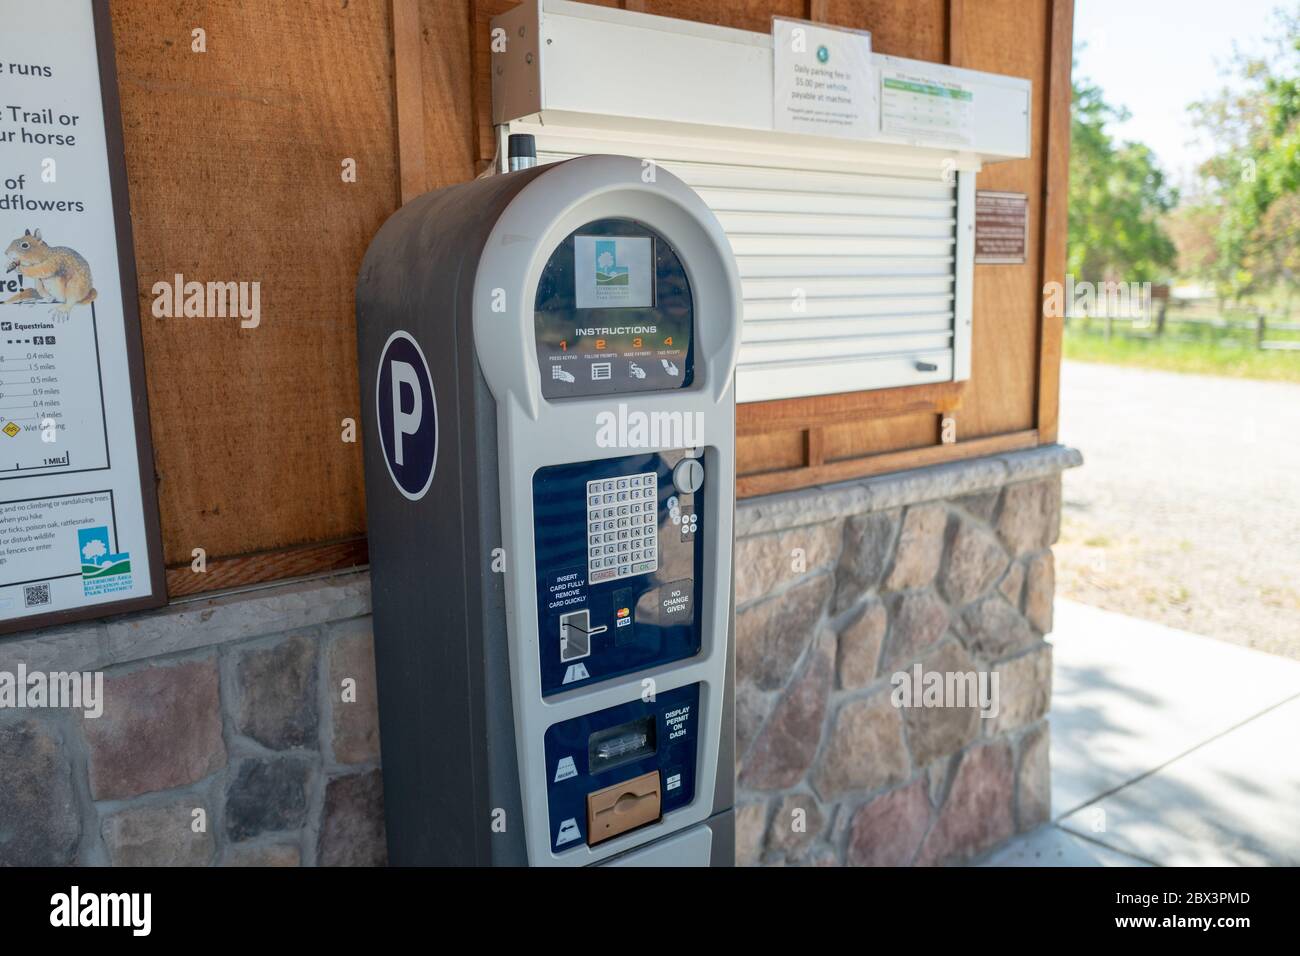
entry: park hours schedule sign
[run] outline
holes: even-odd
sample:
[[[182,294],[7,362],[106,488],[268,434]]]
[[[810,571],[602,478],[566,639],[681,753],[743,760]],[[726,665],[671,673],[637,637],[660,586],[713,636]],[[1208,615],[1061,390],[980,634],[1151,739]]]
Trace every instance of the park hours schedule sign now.
[[[165,594],[142,367],[139,322],[115,75],[106,3],[89,0],[0,0],[0,187],[0,516],[0,633],[160,604]]]

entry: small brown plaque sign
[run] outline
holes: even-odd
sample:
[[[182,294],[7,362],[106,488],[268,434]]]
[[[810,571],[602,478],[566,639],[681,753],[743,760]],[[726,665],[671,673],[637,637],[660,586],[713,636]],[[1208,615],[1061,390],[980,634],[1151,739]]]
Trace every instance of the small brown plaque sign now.
[[[1021,264],[1025,262],[1028,239],[1028,196],[1022,193],[977,190],[975,201],[975,263],[980,264]]]

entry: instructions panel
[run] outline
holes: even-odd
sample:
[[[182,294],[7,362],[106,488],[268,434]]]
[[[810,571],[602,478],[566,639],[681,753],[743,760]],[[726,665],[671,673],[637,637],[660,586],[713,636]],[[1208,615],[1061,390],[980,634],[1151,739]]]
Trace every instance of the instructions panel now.
[[[0,337],[0,632],[22,628],[25,618],[72,613],[90,607],[107,614],[115,604],[153,597],[151,551],[138,456],[135,392],[144,386],[132,366],[123,301],[111,168],[122,159],[108,154],[98,49],[91,0],[45,0],[39,5],[0,0],[6,26],[0,33]]]

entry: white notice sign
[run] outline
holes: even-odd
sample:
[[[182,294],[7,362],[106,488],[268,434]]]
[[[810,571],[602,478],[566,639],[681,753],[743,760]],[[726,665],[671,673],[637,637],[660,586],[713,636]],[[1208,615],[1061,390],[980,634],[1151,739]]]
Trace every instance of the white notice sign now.
[[[773,18],[774,81],[774,128],[778,131],[851,138],[870,138],[878,133],[877,109],[871,77],[871,42],[869,33],[821,26],[803,21]]]
[[[908,71],[888,69],[881,72],[881,132],[931,143],[970,146],[974,141],[974,93],[960,84]]]
[[[92,0],[44,0],[39,4],[0,0],[5,27],[0,33],[0,355],[0,632],[161,602],[163,595],[151,458],[143,409],[134,272],[127,276],[127,313],[119,255],[120,243],[130,268],[131,245],[124,221],[126,202],[113,72],[102,64]],[[108,84],[114,110],[106,116],[100,77]],[[142,456],[150,471],[142,477]]]

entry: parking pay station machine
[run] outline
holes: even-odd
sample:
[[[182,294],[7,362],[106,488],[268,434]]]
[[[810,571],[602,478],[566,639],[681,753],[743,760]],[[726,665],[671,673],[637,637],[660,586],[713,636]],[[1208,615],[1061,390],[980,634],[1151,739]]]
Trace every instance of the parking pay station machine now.
[[[356,292],[374,620],[389,856],[393,864],[583,865],[605,862],[657,865],[732,864],[734,857],[733,655],[734,368],[740,337],[741,291],[728,241],[707,206],[672,174],[632,158],[591,156],[491,177],[430,193],[405,205],[382,226],[364,259]]]

